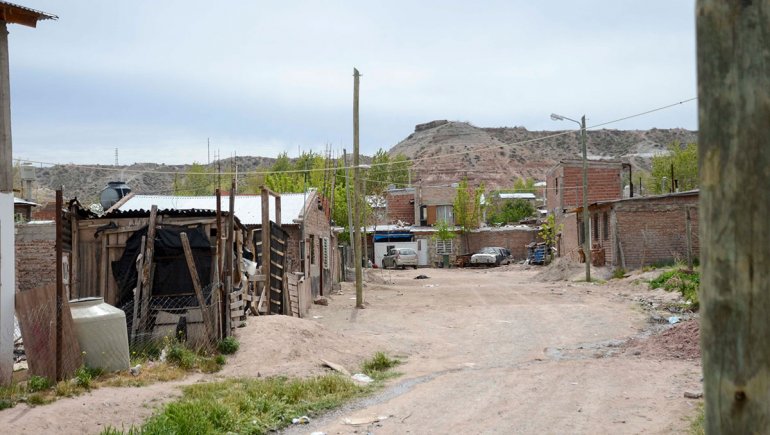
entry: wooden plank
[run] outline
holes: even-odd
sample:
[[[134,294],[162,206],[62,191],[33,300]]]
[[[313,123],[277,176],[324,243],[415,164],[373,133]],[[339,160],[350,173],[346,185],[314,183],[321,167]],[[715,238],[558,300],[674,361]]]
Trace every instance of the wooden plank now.
[[[71,256],[70,279],[70,297],[79,298],[80,290],[80,281],[79,276],[80,266],[80,245],[79,228],[77,216],[75,213],[77,207],[73,204],[71,211],[71,220],[72,242]]]
[[[141,279],[144,268],[144,264],[146,241],[147,237],[143,235],[140,244],[140,251],[136,261],[137,277],[137,286],[135,289],[134,293],[133,316],[131,330],[131,337],[132,342],[136,342],[137,324],[137,317],[139,313],[140,305],[140,300],[142,292],[142,279]]]
[[[189,243],[188,237],[185,232],[181,232],[180,237],[186,260],[196,297],[197,298],[209,339],[209,344],[212,344],[214,340],[215,334],[213,322],[209,317],[206,302],[202,292],[200,280]]]
[[[238,308],[244,306],[244,301],[242,300],[237,300],[235,301],[230,303],[230,308],[233,309]]]
[[[149,304],[152,292],[154,273],[154,244],[156,232],[157,211],[158,211],[157,205],[152,205],[151,211],[148,223],[147,244],[146,248],[144,269],[141,278],[143,281],[141,300],[141,308],[139,322],[144,327],[148,326],[147,323],[149,311]]]
[[[264,275],[255,275],[249,278],[249,280],[253,282],[264,282],[266,278],[265,277]]]
[[[285,253],[277,250],[274,248],[270,248],[272,253],[274,253],[279,256],[284,257],[285,255]]]
[[[55,284],[17,293],[15,297],[15,309],[25,346],[25,350],[29,367],[29,374],[44,377],[53,380],[57,379],[56,345],[57,333],[55,322],[57,308],[55,291]],[[69,305],[65,299],[61,305],[62,326],[61,331],[62,342],[60,378],[70,377],[81,364],[82,355],[75,334]]]
[[[271,240],[270,233],[269,206],[269,190],[263,185],[261,192],[261,212],[262,216],[261,235],[262,265],[262,273],[266,276],[270,276],[270,238]],[[266,294],[267,302],[267,314],[271,314],[269,293]]]
[[[231,293],[231,297],[236,298],[244,296],[244,292],[242,288],[241,290],[238,290]]]

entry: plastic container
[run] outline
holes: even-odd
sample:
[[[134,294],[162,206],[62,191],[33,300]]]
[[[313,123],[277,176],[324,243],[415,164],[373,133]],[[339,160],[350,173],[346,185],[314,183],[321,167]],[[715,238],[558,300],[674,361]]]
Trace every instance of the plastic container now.
[[[107,372],[125,370],[129,369],[130,363],[129,349],[125,313],[121,310],[104,302],[103,298],[96,297],[73,300],[69,302],[74,324],[75,332],[81,349],[84,353],[84,362],[86,366],[93,368],[100,368]]]

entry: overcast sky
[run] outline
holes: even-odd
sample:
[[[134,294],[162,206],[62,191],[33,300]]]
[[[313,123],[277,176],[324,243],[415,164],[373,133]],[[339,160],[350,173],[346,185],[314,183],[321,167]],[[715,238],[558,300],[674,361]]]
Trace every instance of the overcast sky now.
[[[58,15],[59,21],[42,21],[36,29],[15,25],[9,27],[14,157],[48,162],[112,163],[118,147],[121,164],[141,161],[176,163],[207,161],[207,137],[224,158],[232,154],[274,156],[283,151],[295,156],[298,149],[352,148],[352,67],[361,70],[361,147],[364,154],[392,146],[412,132],[415,124],[437,119],[468,121],[482,127],[521,126],[534,130],[573,128],[571,123],[550,121],[552,111],[578,119],[584,112],[592,125],[696,96],[694,0],[523,1],[270,1],[144,1],[117,2],[21,0],[23,5]],[[697,103],[692,103],[612,125],[611,129],[697,128]]]

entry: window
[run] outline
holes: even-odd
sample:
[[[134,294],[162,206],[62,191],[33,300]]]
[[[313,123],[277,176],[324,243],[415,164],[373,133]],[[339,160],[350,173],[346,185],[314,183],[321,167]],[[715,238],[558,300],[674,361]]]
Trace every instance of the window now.
[[[445,240],[440,240],[436,239],[436,255],[448,255],[452,253],[453,243],[453,239]]]
[[[329,259],[330,261],[329,242],[329,238],[325,237],[321,239],[322,243],[322,254],[323,268],[328,270],[329,268],[330,270],[330,264]]]
[[[581,247],[584,243],[585,237],[585,226],[583,222],[582,221],[578,221],[578,243]]]
[[[591,230],[592,234],[592,239],[598,241],[599,239],[599,215],[600,214],[596,213],[593,216],[593,225]]]
[[[315,264],[315,240],[314,235],[310,235],[309,244],[310,260],[310,264],[313,265]]]
[[[608,241],[609,237],[609,225],[608,216],[607,212],[603,212],[603,239]]]
[[[436,220],[437,222],[441,221],[445,221],[448,225],[454,225],[453,212],[453,206],[449,205],[445,205],[441,206],[436,206]]]

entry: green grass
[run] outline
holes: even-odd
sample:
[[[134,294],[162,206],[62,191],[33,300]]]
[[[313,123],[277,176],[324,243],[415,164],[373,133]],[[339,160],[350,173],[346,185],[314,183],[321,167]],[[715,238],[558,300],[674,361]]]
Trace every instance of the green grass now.
[[[704,407],[702,403],[701,403],[694,418],[691,421],[689,432],[692,435],[705,435],[705,416]]]
[[[27,392],[36,392],[44,390],[51,388],[52,384],[50,380],[46,377],[33,375],[28,378],[27,383]]]
[[[699,304],[698,292],[700,281],[699,273],[696,271],[689,271],[681,267],[677,267],[664,271],[656,278],[650,281],[650,288],[654,289],[659,288],[663,288],[668,291],[677,291],[681,293],[685,300],[690,301],[693,309],[697,309]]]
[[[400,374],[391,370],[391,369],[402,363],[397,359],[392,359],[382,352],[377,352],[373,357],[363,362],[361,366],[362,372],[376,381],[380,381],[397,376]]]
[[[623,278],[626,273],[625,269],[621,267],[620,267],[613,269],[612,278],[615,279],[619,279]]]
[[[182,398],[165,406],[160,413],[153,416],[139,428],[132,427],[125,431],[110,427],[102,431],[102,435],[130,434],[138,433],[149,435],[193,433],[200,434],[223,434],[227,433],[262,434],[288,426],[292,419],[304,415],[314,415],[339,406],[343,403],[370,391],[370,387],[363,387],[340,375],[335,374],[306,379],[289,379],[282,377],[263,379],[229,379],[224,381],[193,385],[184,388]]]

